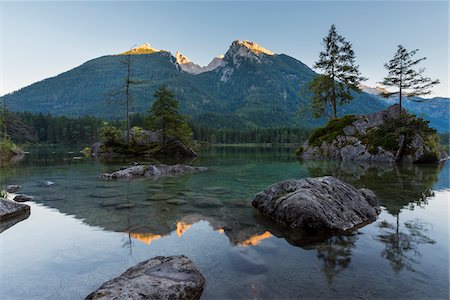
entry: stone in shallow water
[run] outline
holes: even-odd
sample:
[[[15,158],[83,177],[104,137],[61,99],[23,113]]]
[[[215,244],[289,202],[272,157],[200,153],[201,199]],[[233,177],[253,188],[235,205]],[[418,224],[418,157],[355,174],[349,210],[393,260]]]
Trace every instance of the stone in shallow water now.
[[[133,208],[135,205],[132,203],[121,203],[123,204],[119,204],[114,207],[116,209],[126,209]]]
[[[174,205],[183,205],[188,203],[188,201],[180,199],[169,199],[171,200],[167,200],[166,203]]]
[[[0,198],[0,233],[12,226],[28,217],[30,213],[30,207],[27,205],[15,202],[4,198]]]
[[[31,201],[35,198],[34,197],[26,194],[18,194],[14,197],[14,201],[19,202],[24,202]]]
[[[219,199],[211,197],[204,196],[200,196],[193,199],[193,204],[195,207],[204,208],[215,208],[222,207],[224,206],[222,202]]]
[[[8,185],[6,188],[6,192],[11,193],[15,193],[19,191],[22,187],[19,185]]]
[[[345,183],[338,179],[333,177],[320,177],[318,178],[307,178],[299,180],[292,179],[274,184],[256,195],[251,204],[261,212],[261,213],[274,219],[280,223],[286,225],[295,230],[302,229],[317,231],[343,231],[375,221],[380,211],[377,199],[373,192],[367,189],[357,189],[350,185]]]
[[[186,256],[177,256],[165,257],[159,256],[140,263],[128,270],[120,276],[105,283],[96,291],[88,295],[86,299],[199,299],[203,291],[205,283],[205,279],[192,262]]]

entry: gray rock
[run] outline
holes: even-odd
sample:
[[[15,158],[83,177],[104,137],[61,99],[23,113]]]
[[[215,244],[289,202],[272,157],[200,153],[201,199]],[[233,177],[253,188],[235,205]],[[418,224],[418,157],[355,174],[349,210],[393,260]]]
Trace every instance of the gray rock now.
[[[199,299],[203,291],[205,280],[203,276],[191,261],[186,256],[177,256],[165,257],[159,256],[140,263],[128,270],[120,276],[105,283],[96,291],[88,295],[86,299],[154,299]]]
[[[19,191],[22,187],[23,186],[17,185],[8,185],[6,188],[6,192],[11,193],[15,193]]]
[[[345,135],[350,136],[354,135],[356,132],[355,126],[350,125],[350,126],[345,127],[343,130]]]
[[[251,204],[261,212],[261,213],[274,219],[278,222],[287,226],[294,230],[301,229],[317,231],[344,231],[375,221],[380,211],[377,199],[372,191],[365,189],[358,190],[352,186],[343,182],[336,178],[332,177],[320,177],[318,178],[308,178],[297,180],[292,179],[274,184],[256,195]]]
[[[34,197],[26,194],[17,194],[14,198],[13,200],[17,202],[24,202],[31,201],[35,198]]]
[[[29,217],[30,211],[30,207],[27,205],[15,202],[4,198],[0,198],[0,232],[2,232],[8,228],[21,221]]]
[[[151,178],[152,177],[166,176],[177,175],[181,175],[186,173],[190,173],[204,171],[208,169],[204,167],[196,167],[182,164],[172,165],[158,164],[156,165],[139,165],[133,166],[111,173],[105,173],[99,176],[99,178],[104,179],[110,180],[115,179],[128,179],[138,177],[143,177],[143,176]]]

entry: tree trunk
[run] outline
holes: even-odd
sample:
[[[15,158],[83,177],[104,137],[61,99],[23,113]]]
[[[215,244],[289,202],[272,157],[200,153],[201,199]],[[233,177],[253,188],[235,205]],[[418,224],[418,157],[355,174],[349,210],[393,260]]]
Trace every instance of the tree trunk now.
[[[334,70],[331,72],[333,72],[332,79],[333,83],[332,92],[332,97],[333,113],[333,119],[337,118],[337,113],[336,96],[335,87],[334,74]]]
[[[399,104],[400,108],[399,113],[399,117],[401,117],[402,111],[402,83],[403,77],[402,79],[403,69],[403,60],[401,60],[401,71],[400,76],[399,93]]]
[[[131,60],[131,55],[128,55],[127,72],[126,92],[126,117],[127,137],[127,144],[131,143],[130,142],[130,129],[129,110],[129,100],[130,102],[129,95],[130,76]]]

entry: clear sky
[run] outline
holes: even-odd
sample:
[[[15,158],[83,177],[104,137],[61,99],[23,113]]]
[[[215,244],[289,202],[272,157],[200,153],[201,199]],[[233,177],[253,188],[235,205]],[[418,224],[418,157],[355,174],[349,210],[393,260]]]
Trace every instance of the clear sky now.
[[[205,65],[215,56],[225,53],[232,41],[237,39],[254,41],[276,53],[284,53],[300,60],[311,67],[321,51],[321,41],[332,23],[336,24],[338,32],[347,38],[353,45],[362,74],[370,79],[364,84],[373,86],[385,76],[383,64],[392,57],[399,43],[410,49],[420,48],[419,55],[428,57],[423,65],[429,77],[441,79],[441,84],[434,88],[434,95],[449,97],[448,51],[449,47],[448,30],[449,9],[447,1],[346,1],[316,2],[298,1],[282,2],[276,1],[224,2],[212,1],[120,2],[112,1],[90,2],[5,2],[0,0],[0,95],[4,94],[76,67],[86,61],[103,55],[121,53],[134,45],[149,42],[153,47],[170,51],[174,54],[178,50],[194,62]]]

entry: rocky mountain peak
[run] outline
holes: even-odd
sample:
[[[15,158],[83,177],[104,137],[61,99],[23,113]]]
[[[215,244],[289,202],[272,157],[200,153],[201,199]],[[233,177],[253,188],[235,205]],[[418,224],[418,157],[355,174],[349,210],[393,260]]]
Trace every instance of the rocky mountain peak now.
[[[176,59],[177,63],[181,64],[180,65],[189,63],[190,61],[187,57],[182,54],[181,52],[177,51],[176,54]]]
[[[181,68],[184,71],[195,75],[206,72],[211,71],[217,68],[222,64],[223,56],[219,56],[214,58],[207,66],[201,66],[192,62],[185,56],[178,51],[177,51],[175,57],[176,55],[176,60],[178,64]]]
[[[151,46],[149,43],[145,43],[141,45],[133,48],[131,50],[121,53],[121,55],[136,54],[150,54],[162,51],[152,47]]]
[[[265,48],[254,42],[245,40],[246,41],[244,41],[237,40],[232,43],[232,47],[234,45],[240,47],[244,47],[253,52],[256,54],[260,54],[263,53],[269,55],[273,55],[275,54],[271,51]]]
[[[247,58],[260,63],[263,58],[267,55],[271,56],[275,54],[271,51],[261,46],[254,42],[249,41],[245,41],[235,40],[231,45],[224,58],[227,62],[231,62],[239,67],[242,58]]]

